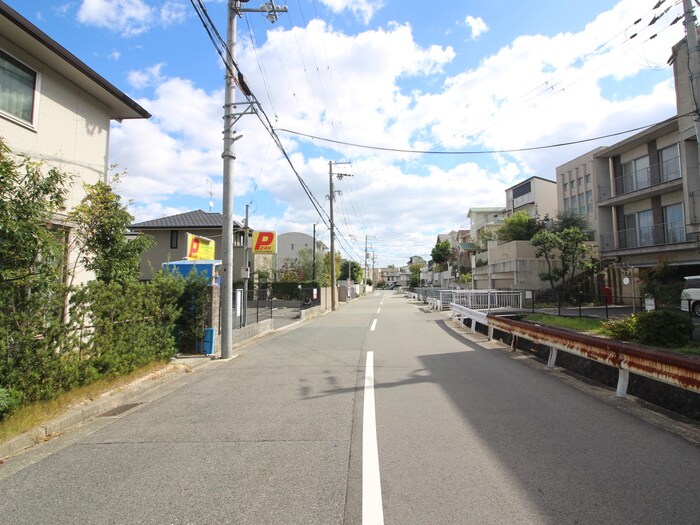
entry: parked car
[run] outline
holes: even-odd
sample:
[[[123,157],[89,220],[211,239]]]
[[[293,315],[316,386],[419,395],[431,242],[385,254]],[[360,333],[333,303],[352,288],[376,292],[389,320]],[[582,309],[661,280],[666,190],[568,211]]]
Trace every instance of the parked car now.
[[[684,278],[685,282],[681,296],[681,310],[686,312],[690,309],[695,316],[700,316],[700,276],[688,276]]]

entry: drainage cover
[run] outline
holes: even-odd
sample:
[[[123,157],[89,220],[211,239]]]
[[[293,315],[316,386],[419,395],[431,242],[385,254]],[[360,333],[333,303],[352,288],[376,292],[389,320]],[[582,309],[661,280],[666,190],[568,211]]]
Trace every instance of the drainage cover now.
[[[130,404],[125,404],[117,407],[102,414],[97,417],[111,417],[119,415],[143,403],[128,403]]]

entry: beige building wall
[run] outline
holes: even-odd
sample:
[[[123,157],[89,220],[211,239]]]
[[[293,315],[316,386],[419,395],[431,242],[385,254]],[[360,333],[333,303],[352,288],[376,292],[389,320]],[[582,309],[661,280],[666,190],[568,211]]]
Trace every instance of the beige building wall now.
[[[34,123],[28,123],[0,111],[0,133],[14,153],[26,155],[34,159],[45,161],[47,168],[54,167],[73,176],[74,180],[65,208],[71,210],[84,196],[83,183],[94,183],[104,179],[107,172],[108,160],[108,146],[110,123],[110,109],[92,96],[59,74],[48,65],[39,61],[0,34],[0,49],[36,72],[38,89],[34,112]]]

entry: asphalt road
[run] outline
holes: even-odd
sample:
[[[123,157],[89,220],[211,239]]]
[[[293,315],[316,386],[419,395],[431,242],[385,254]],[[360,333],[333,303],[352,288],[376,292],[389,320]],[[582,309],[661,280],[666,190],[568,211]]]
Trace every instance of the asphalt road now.
[[[443,313],[429,313],[394,292],[381,292],[343,306],[337,311],[248,344],[232,361],[215,361],[163,384],[138,400],[141,404],[118,415],[98,418],[0,465],[0,524],[150,523],[157,524],[478,524],[697,523],[700,512],[700,447],[620,407],[612,392],[594,395],[529,360],[502,349],[470,343],[449,328]]]

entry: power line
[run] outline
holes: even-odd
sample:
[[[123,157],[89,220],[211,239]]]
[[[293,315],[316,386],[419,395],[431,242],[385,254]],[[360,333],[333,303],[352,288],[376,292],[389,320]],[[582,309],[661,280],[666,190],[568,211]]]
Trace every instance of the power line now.
[[[468,150],[464,151],[434,150],[420,150],[375,146],[364,144],[340,141],[284,128],[278,128],[278,131],[325,142],[365,149],[400,153],[404,153],[428,155],[475,155],[509,153],[513,153],[549,149],[573,145],[600,140],[635,132],[649,128],[657,124],[655,123],[613,133],[590,138],[547,145],[522,148],[515,148],[495,150]],[[680,115],[671,118],[676,119],[687,115]]]

